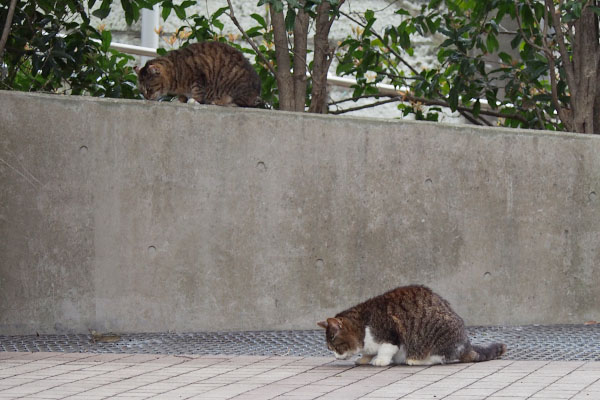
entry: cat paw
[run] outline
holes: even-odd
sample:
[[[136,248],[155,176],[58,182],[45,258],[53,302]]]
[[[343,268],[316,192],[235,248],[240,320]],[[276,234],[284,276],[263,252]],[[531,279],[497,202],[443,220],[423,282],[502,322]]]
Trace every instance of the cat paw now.
[[[391,360],[378,357],[376,357],[371,361],[371,365],[381,367],[390,365],[391,361]]]

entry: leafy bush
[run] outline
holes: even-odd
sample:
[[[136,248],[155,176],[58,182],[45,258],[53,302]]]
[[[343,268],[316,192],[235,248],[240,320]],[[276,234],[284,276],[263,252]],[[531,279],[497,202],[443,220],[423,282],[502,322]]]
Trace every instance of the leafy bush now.
[[[0,82],[0,89],[75,94],[89,94],[94,96],[136,98],[140,97],[137,88],[137,79],[133,69],[125,65],[134,58],[110,49],[111,35],[109,31],[99,31],[90,25],[90,19],[80,2],[75,0],[60,1],[44,0],[21,2],[15,11],[4,55],[4,70],[3,78]],[[8,10],[8,4],[2,3],[0,10],[2,25],[4,24]]]

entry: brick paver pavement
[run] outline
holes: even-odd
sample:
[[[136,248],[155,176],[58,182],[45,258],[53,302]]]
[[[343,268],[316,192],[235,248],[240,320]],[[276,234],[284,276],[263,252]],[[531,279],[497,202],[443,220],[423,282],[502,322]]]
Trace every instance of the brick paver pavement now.
[[[461,364],[427,367],[398,366],[382,368],[366,366],[357,367],[350,361],[336,361],[332,358],[273,357],[249,356],[193,356],[68,353],[42,353],[0,352],[0,399],[206,399],[266,400],[271,399],[303,400],[308,399],[338,399],[342,400],[363,399],[377,400],[404,399],[420,400],[427,399],[466,400],[489,399],[499,400],[536,399],[600,399],[600,362],[530,361],[498,360],[474,364]]]

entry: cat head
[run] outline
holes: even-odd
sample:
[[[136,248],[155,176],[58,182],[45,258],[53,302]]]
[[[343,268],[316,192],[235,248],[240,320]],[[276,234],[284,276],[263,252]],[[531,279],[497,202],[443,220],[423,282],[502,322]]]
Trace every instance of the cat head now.
[[[325,329],[326,331],[326,340],[328,349],[334,352],[335,357],[338,359],[346,359],[358,353],[362,350],[363,344],[360,338],[358,330],[355,327],[347,318],[342,317],[338,318],[329,318],[325,321],[318,322],[317,325]]]
[[[168,94],[168,88],[167,84],[169,80],[166,76],[165,66],[158,63],[153,63],[153,60],[149,60],[143,68],[135,66],[134,69],[138,76],[138,86],[140,91],[146,99],[152,100],[156,100],[162,96]]]

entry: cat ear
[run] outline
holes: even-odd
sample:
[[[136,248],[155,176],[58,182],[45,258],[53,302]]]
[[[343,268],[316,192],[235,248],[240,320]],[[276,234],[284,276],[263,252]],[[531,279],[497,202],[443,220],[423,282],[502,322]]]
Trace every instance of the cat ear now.
[[[137,75],[138,74],[139,76],[140,70],[140,69],[137,65],[133,67],[133,68]]]
[[[320,321],[316,323],[318,324],[317,325],[322,328],[325,329],[327,329],[328,324],[327,321]]]
[[[339,318],[327,318],[327,323],[333,334],[333,336],[336,336],[342,328],[342,320]]]
[[[161,71],[160,72],[160,67],[159,67],[156,65],[149,65],[148,68],[148,72],[151,74],[155,75],[159,75]]]

